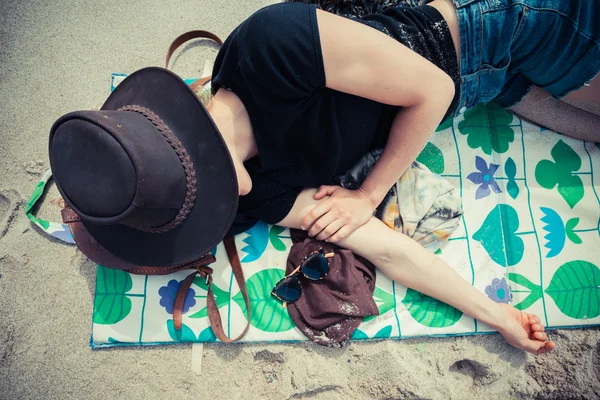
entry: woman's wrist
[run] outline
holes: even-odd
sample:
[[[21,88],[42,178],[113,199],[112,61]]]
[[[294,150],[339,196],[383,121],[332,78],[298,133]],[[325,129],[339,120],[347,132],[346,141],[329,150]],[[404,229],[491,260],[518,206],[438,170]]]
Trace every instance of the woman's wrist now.
[[[493,301],[486,295],[472,286],[469,282],[458,276],[454,272],[450,275],[442,278],[444,283],[438,283],[438,289],[445,292],[441,287],[444,285],[450,285],[456,289],[448,293],[448,298],[441,298],[441,300],[457,308],[473,318],[486,324],[494,329],[499,330],[506,326],[509,316],[505,309],[499,304]],[[454,270],[443,259],[428,251],[433,260],[431,263],[431,275],[436,271],[443,271]],[[424,253],[411,249],[410,256],[415,264],[420,265],[427,263]],[[441,294],[433,293],[434,294],[425,293],[439,299]]]
[[[362,186],[356,190],[360,193],[369,201],[373,210],[375,210],[383,200],[384,197],[378,198],[381,197],[375,194],[371,191],[369,191]]]
[[[483,304],[481,304],[481,308],[480,312],[481,316],[476,318],[477,319],[485,323],[495,330],[501,331],[505,328],[510,319],[509,315],[503,307],[499,304],[494,302],[488,298],[486,298],[487,301]]]

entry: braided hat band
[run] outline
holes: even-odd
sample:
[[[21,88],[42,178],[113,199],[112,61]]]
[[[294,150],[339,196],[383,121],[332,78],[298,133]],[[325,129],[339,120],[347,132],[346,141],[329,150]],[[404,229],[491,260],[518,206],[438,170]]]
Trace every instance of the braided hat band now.
[[[127,111],[139,113],[148,119],[158,130],[175,151],[181,162],[186,176],[186,194],[184,202],[177,215],[170,221],[160,226],[148,228],[133,226],[132,227],[139,230],[150,233],[164,233],[174,228],[183,222],[189,214],[195,202],[197,189],[196,184],[196,175],[194,166],[185,148],[177,137],[173,133],[163,120],[150,110],[144,107],[137,105],[128,105],[117,109],[120,111]]]

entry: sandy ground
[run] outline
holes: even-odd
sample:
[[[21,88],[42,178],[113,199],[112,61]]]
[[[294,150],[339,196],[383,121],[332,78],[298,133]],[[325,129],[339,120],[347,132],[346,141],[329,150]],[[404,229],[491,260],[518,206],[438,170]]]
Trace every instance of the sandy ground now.
[[[326,349],[310,344],[288,345],[205,345],[202,376],[190,372],[191,346],[172,346],[92,351],[88,346],[95,272],[92,264],[70,247],[43,237],[23,215],[24,204],[41,173],[48,167],[47,135],[54,120],[68,111],[93,108],[101,104],[108,94],[111,71],[131,72],[147,65],[161,65],[170,40],[185,30],[208,28],[225,37],[238,23],[269,0],[249,0],[230,2],[212,0],[171,2],[154,0],[140,2],[88,1],[64,2],[1,0],[0,9],[0,399],[92,399],[115,398],[144,399],[243,399],[349,399],[489,399],[518,398],[535,399],[600,398],[600,330],[554,331],[551,336],[558,344],[555,354],[539,357],[529,356],[508,346],[498,335],[444,339],[418,339],[355,344],[343,350]],[[206,58],[215,58],[215,47],[191,44],[176,60],[175,71],[184,76],[198,76]]]

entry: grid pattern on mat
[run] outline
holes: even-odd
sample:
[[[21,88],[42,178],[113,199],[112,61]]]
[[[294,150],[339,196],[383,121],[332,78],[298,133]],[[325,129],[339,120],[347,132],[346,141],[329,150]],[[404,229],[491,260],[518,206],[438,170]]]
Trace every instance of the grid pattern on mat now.
[[[575,140],[523,121],[492,103],[475,108],[456,118],[443,122],[418,159],[460,189],[465,213],[461,226],[437,253],[470,283],[497,302],[508,302],[518,308],[537,313],[549,327],[582,327],[600,324],[600,220],[600,146]],[[165,276],[138,276],[99,266],[94,306],[92,347],[188,342],[207,342],[217,340],[209,325],[206,310],[206,286],[201,278],[196,279],[185,301],[182,331],[175,331],[171,321],[174,295],[186,272]],[[305,340],[281,305],[270,296],[271,289],[284,274],[285,262],[291,243],[287,229],[260,223],[236,238],[247,281],[253,309],[251,327],[244,342]],[[447,305],[397,284],[379,273],[374,295],[381,316],[365,319],[353,336],[354,340],[424,336],[464,335],[491,332],[490,328]],[[235,335],[246,325],[246,310],[223,249],[220,244],[216,250],[215,294],[228,334]],[[124,76],[116,73],[111,81],[113,89]]]

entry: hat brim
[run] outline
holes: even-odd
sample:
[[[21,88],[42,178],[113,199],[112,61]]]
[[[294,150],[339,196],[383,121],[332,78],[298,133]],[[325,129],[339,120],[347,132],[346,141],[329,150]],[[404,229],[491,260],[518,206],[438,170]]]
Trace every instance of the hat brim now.
[[[115,110],[128,105],[137,105],[148,108],[161,118],[185,147],[195,168],[197,191],[195,203],[186,219],[173,229],[163,233],[148,233],[122,224],[106,225],[83,221],[90,234],[107,250],[127,262],[148,266],[174,266],[195,260],[210,251],[225,237],[236,215],[239,196],[237,179],[233,162],[226,145],[213,120],[198,98],[185,82],[175,74],[163,68],[150,67],[135,72],[120,83],[103,105],[102,110]]]

